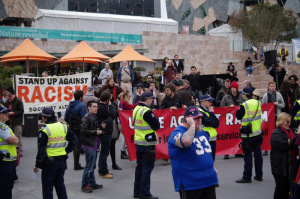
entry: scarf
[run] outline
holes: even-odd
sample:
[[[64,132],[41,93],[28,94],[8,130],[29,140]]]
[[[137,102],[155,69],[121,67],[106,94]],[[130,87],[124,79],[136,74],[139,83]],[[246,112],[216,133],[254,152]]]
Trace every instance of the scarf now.
[[[276,102],[277,101],[276,98],[276,91],[273,92],[269,91],[268,92],[268,103]]]

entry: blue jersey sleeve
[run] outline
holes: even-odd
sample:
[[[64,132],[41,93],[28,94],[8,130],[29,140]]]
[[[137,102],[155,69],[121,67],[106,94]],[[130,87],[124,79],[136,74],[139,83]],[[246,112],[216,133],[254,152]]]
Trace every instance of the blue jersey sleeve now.
[[[182,138],[183,134],[187,131],[182,131],[181,127],[180,129],[176,128],[171,134],[168,141],[169,143],[170,144],[177,147],[181,148],[185,148],[185,147],[182,142]]]

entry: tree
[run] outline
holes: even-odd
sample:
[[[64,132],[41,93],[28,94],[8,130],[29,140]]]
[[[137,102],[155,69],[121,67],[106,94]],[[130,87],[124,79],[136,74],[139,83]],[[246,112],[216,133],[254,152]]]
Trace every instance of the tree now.
[[[232,13],[229,23],[232,27],[236,29],[241,29],[242,32],[245,39],[249,41],[253,45],[261,49],[269,44],[274,45],[274,49],[277,49],[278,45],[282,42],[290,42],[292,38],[297,38],[297,19],[295,16],[293,11],[283,8],[277,4],[273,5],[267,2],[261,1],[260,3],[251,7],[249,11],[243,10],[238,13]]]

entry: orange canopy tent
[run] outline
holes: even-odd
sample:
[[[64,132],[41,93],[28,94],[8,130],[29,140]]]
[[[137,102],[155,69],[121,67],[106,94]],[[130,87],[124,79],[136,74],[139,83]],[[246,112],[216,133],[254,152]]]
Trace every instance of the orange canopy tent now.
[[[137,61],[152,62],[156,62],[140,54],[136,51],[129,45],[127,45],[122,51],[115,56],[109,60],[110,63],[121,62],[125,60],[130,61]]]
[[[86,58],[84,58],[84,60],[81,58],[74,58],[72,59],[60,59],[54,62],[57,63],[63,63],[72,62],[76,62],[77,64],[77,68],[78,66],[79,61],[80,63],[82,62],[89,63],[97,65],[99,61],[100,62],[103,62],[98,59]]]
[[[78,59],[83,60],[80,62],[88,62],[84,60],[87,59],[93,59],[98,60],[98,63],[101,60],[109,59],[109,57],[98,52],[92,48],[83,41],[79,44],[80,45],[75,46],[68,54],[64,56],[59,60],[56,62],[68,62],[66,61],[73,62],[77,62]],[[84,64],[83,65],[84,67]],[[84,68],[83,69],[84,71]]]
[[[38,47],[29,39],[25,39],[18,47],[6,54],[1,57],[1,62],[9,62],[26,60],[26,72],[29,73],[29,60],[33,60],[42,61],[52,62],[55,57],[45,52]]]

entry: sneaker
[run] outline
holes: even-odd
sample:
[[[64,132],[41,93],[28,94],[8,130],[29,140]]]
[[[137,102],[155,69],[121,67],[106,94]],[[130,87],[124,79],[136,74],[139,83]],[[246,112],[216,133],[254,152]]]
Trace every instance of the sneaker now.
[[[108,173],[105,175],[100,174],[98,175],[105,179],[113,179],[114,177],[114,176]]]
[[[168,164],[168,159],[163,159],[163,164],[162,162],[163,166],[167,166],[169,163]]]
[[[92,191],[92,190],[89,185],[85,185],[87,186],[81,187],[82,192],[89,193],[93,192]]]
[[[251,179],[249,180],[242,178],[237,180],[236,179],[236,183],[251,183]]]
[[[261,178],[257,178],[259,177],[254,176],[254,180],[259,181],[263,181],[263,179]]]
[[[95,189],[102,189],[103,187],[103,185],[101,184],[97,184],[90,186],[90,188]]]

